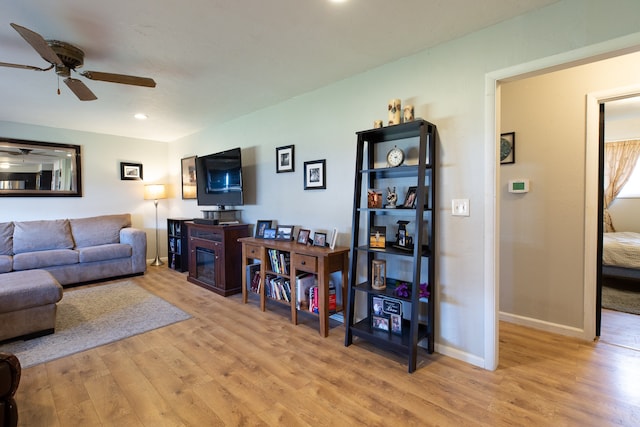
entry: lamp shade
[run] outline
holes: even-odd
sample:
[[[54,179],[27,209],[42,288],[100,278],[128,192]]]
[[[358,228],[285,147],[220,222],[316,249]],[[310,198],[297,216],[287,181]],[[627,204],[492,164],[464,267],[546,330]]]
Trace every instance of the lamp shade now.
[[[167,197],[166,192],[166,186],[163,184],[151,184],[145,185],[144,192],[144,200],[151,200],[164,199]]]

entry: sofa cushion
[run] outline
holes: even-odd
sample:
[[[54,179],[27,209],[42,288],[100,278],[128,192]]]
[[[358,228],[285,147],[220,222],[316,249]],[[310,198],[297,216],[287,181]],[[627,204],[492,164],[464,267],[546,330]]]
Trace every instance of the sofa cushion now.
[[[13,268],[15,271],[44,268],[78,263],[79,256],[77,251],[70,249],[53,249],[55,250],[39,251],[28,253],[23,253],[14,255],[13,260]]]
[[[80,248],[120,242],[120,229],[131,226],[131,221],[130,214],[119,214],[117,215],[107,215],[85,218],[71,219],[69,220],[73,236],[75,243],[75,247]]]
[[[13,255],[13,234],[14,226],[13,222],[9,222],[5,223],[0,223],[0,255]]]
[[[14,254],[57,249],[69,249],[73,248],[73,241],[69,224],[69,220],[49,220],[14,222],[13,241],[13,250]]]
[[[129,245],[116,243],[118,244],[109,244],[82,248],[78,248],[77,250],[79,254],[79,260],[81,263],[94,262],[131,257],[132,253],[132,247]]]
[[[6,255],[0,255],[0,273],[4,273],[12,271],[13,265],[13,260],[12,256]]]

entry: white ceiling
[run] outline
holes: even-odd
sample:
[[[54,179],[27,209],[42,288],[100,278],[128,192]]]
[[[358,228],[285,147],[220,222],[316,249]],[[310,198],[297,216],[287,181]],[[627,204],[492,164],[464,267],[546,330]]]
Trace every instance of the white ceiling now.
[[[84,2],[73,0],[22,0],[0,2],[0,61],[44,67],[48,65],[9,24],[16,23],[41,34],[44,38],[66,41],[85,51],[85,63],[82,69],[151,77],[158,83],[154,89],[87,80],[78,76],[99,98],[95,101],[80,102],[53,71],[44,72],[0,67],[0,121],[14,122],[164,141],[172,141],[214,124],[257,110],[408,55],[557,1],[549,0],[353,0],[336,5],[327,0],[119,0]],[[139,122],[132,117],[137,111],[148,114],[149,120]],[[59,83],[61,94],[56,94]]]

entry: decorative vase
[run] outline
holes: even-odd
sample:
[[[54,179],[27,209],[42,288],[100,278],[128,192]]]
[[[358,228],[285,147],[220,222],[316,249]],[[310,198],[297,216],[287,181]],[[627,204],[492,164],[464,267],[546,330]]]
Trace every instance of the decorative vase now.
[[[413,105],[406,105],[403,110],[403,116],[404,122],[409,122],[414,120],[414,109]]]
[[[383,260],[376,259],[372,261],[372,280],[371,287],[375,290],[382,290],[386,289],[386,262],[387,261]]]
[[[395,125],[400,124],[401,116],[401,99],[390,99],[388,105],[388,125]]]

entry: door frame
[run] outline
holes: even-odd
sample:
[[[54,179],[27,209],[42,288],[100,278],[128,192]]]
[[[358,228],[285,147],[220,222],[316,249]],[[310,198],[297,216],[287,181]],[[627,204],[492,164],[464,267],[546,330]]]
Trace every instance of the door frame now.
[[[632,85],[593,92],[586,95],[586,141],[585,186],[584,273],[584,339],[595,339],[599,334],[601,307],[601,263],[599,259],[602,235],[602,226],[599,222],[602,214],[601,199],[602,201],[601,177],[604,172],[601,164],[600,141],[600,105],[606,102],[640,95],[640,85]]]

